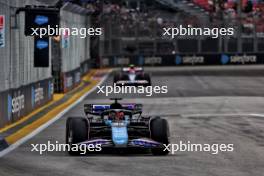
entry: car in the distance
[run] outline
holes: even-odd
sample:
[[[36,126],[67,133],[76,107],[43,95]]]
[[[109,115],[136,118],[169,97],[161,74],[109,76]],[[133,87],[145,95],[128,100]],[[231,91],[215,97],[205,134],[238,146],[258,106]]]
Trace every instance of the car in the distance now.
[[[117,73],[115,73],[113,82],[118,86],[151,86],[151,81],[150,74],[146,73],[142,67],[136,67],[133,65],[128,66],[130,67],[124,67]]]

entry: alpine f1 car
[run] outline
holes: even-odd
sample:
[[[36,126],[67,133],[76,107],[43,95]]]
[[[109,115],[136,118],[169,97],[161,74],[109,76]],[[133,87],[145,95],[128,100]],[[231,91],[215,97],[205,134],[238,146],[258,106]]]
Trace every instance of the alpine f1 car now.
[[[168,151],[164,148],[169,142],[169,128],[167,120],[159,117],[142,117],[142,104],[120,104],[117,99],[111,99],[116,101],[111,104],[84,104],[84,111],[86,115],[86,118],[82,117],[68,117],[66,125],[66,143],[70,145],[76,145],[83,144],[87,145],[92,144],[96,145],[100,144],[102,148],[121,149],[133,148],[136,149],[140,148],[143,149],[150,149],[153,155],[167,155]],[[71,150],[69,153],[72,154]]]
[[[121,72],[118,73],[114,75],[114,83],[117,85],[130,86],[128,85],[139,86],[149,86],[151,85],[151,81],[150,76],[149,74],[145,73],[142,67],[136,67],[133,65],[128,66],[130,67],[126,67],[122,68]]]

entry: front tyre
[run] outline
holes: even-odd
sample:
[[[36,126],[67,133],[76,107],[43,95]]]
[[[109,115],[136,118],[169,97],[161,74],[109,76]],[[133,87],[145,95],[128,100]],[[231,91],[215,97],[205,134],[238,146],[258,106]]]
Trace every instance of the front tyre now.
[[[73,144],[77,144],[86,140],[88,140],[88,128],[89,128],[87,119],[79,117],[71,117],[67,119],[66,126],[66,144],[69,144],[72,149]],[[75,155],[79,153],[78,151],[72,151],[71,149],[67,152],[71,155]]]
[[[160,118],[156,118],[152,120],[150,124],[151,136],[152,139],[163,144],[169,144],[169,126],[167,120]],[[161,147],[163,148],[155,148],[151,149],[153,155],[166,155],[170,152],[166,150],[164,152],[165,147]]]
[[[151,86],[151,80],[150,75],[145,73],[144,76],[144,80],[148,81],[148,82],[147,86]]]

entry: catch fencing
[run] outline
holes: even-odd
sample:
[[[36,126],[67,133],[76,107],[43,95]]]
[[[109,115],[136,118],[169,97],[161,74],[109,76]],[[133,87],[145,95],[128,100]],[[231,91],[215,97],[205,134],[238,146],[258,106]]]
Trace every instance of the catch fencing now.
[[[66,92],[72,89],[78,85],[81,80],[81,76],[87,72],[89,68],[90,50],[90,38],[88,34],[86,37],[81,38],[81,35],[70,35],[66,34],[62,35],[59,42],[53,41],[52,47],[55,52],[52,53],[54,70],[53,70],[55,82],[55,92]],[[72,29],[74,28],[79,29],[83,28],[87,29],[91,26],[90,21],[90,17],[86,15],[85,11],[81,7],[68,3],[67,3],[60,9],[60,28],[67,28]]]

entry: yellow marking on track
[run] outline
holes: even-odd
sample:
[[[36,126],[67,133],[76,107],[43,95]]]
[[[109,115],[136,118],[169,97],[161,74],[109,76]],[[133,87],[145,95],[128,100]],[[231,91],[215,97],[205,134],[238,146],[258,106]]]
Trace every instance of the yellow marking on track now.
[[[53,96],[53,100],[56,101],[57,101],[63,98],[65,94],[61,93],[59,94],[55,93]]]
[[[39,127],[43,124],[47,122],[57,115],[62,111],[73,103],[79,98],[83,95],[88,91],[94,87],[98,82],[99,81],[92,81],[91,84],[90,84],[82,90],[74,95],[68,100],[55,108],[40,118],[28,125],[27,125],[13,134],[5,138],[8,144],[10,145],[29,134],[33,131]]]
[[[41,111],[50,106],[56,102],[62,99],[62,98],[66,95],[62,93],[60,94],[54,94],[53,96],[53,100],[46,104],[41,107],[40,107],[33,111],[29,114],[23,117],[19,120],[0,129],[0,133],[4,132],[24,122]],[[98,71],[101,71],[99,70],[92,69],[87,75],[83,76],[82,80],[85,81],[90,81],[92,76]],[[77,89],[79,87],[83,86],[84,83],[82,81],[80,85],[79,85],[74,89],[73,90]],[[75,94],[73,97],[76,96]],[[110,71],[109,68],[108,71]],[[88,85],[87,87],[89,87]],[[12,139],[11,141],[13,141]]]
[[[41,107],[40,107],[33,111],[29,114],[23,117],[19,120],[2,128],[1,130],[0,128],[0,133],[7,131],[7,130],[16,126],[22,123],[30,118],[44,109],[50,106],[54,103],[62,98],[63,97],[58,97],[57,100],[54,101],[54,100],[51,101],[45,105]]]

